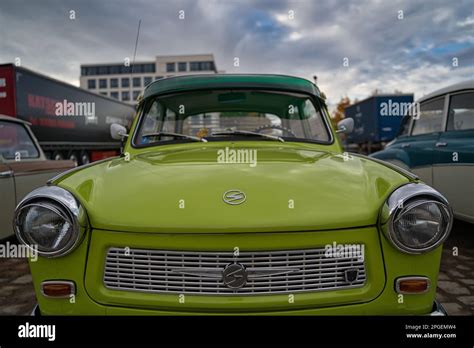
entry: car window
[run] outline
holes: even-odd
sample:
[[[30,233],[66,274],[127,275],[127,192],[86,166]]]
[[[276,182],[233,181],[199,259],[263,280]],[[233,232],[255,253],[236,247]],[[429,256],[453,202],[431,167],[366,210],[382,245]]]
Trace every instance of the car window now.
[[[401,122],[398,135],[401,136],[403,136],[408,135],[410,127],[410,121],[411,117],[407,115],[405,116],[404,116]]]
[[[0,121],[0,152],[4,159],[9,160],[35,158],[39,158],[39,152],[26,129],[22,124],[14,123],[15,122]]]
[[[449,109],[448,116],[448,121],[447,130],[461,130],[474,129],[474,92],[468,92],[451,96]]]
[[[442,130],[442,124],[444,104],[444,96],[436,99],[420,103],[420,113],[414,121],[414,127],[413,125],[412,135],[428,134],[429,133],[438,132]]]
[[[135,144],[142,145],[170,140],[180,141],[180,139],[163,135],[159,137],[146,137],[147,134],[159,132],[171,132],[200,137],[215,141],[226,141],[229,137],[217,136],[212,136],[213,133],[236,130],[248,131],[283,137],[283,138],[324,142],[329,142],[330,136],[324,120],[322,107],[307,96],[295,93],[288,93],[272,91],[238,90],[216,90],[214,91],[198,91],[159,97],[149,101],[145,107],[144,114],[141,118],[137,133],[134,139]],[[265,138],[256,138],[256,140],[265,140]]]
[[[311,136],[317,139],[321,139],[325,137],[327,133],[326,133],[322,117],[316,109],[314,105],[310,100],[306,99],[303,104],[303,113],[307,118]]]

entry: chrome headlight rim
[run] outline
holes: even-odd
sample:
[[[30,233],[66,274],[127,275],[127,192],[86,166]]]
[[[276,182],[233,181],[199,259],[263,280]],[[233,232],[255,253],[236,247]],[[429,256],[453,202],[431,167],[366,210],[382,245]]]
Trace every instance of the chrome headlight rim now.
[[[421,183],[408,183],[395,190],[389,197],[384,204],[381,210],[379,220],[379,226],[393,246],[404,253],[413,254],[419,254],[426,253],[435,249],[441,245],[448,237],[451,231],[453,223],[453,212],[446,198],[440,193],[428,185]],[[424,247],[416,248],[411,247],[404,244],[398,239],[394,224],[398,217],[417,206],[421,205],[427,203],[436,204],[447,221],[446,229],[440,235],[433,244]],[[426,241],[423,245],[429,244]],[[430,241],[434,239],[435,235]]]
[[[79,245],[83,238],[88,224],[87,216],[84,209],[73,195],[69,191],[57,186],[45,186],[37,189],[28,194],[18,205],[15,210],[13,221],[13,225],[15,233],[19,241],[27,246],[27,247],[41,256],[49,258],[64,256],[72,252]],[[34,206],[40,207],[49,210],[68,221],[71,225],[71,235],[65,245],[55,250],[49,251],[41,248],[26,236],[23,231],[19,228],[20,224],[19,220],[23,212]]]

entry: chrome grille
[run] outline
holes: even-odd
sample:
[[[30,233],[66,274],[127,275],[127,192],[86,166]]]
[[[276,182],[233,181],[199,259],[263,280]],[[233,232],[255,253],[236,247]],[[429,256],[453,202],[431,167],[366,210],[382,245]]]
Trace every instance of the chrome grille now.
[[[361,287],[367,282],[362,248],[347,257],[326,257],[324,248],[300,250],[242,252],[235,258],[233,252],[206,252],[129,249],[112,247],[107,252],[104,279],[104,284],[109,289],[158,293],[228,295],[244,295],[275,294],[329,290],[335,290]],[[258,276],[249,278],[244,286],[237,290],[226,287],[222,278],[222,273],[226,266],[233,263],[244,265],[248,271]],[[356,278],[348,282],[346,272],[358,273]],[[286,273],[277,270],[292,270]],[[264,275],[268,271],[272,274]]]

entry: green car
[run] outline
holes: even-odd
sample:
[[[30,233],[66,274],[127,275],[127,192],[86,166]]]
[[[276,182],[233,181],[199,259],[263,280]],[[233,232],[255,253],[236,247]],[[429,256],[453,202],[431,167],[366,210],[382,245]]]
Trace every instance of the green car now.
[[[17,238],[39,253],[38,261],[30,263],[39,305],[34,313],[45,315],[351,315],[441,315],[445,312],[434,299],[443,243],[452,228],[452,211],[446,199],[439,193],[399,167],[363,156],[344,153],[337,134],[350,132],[354,121],[347,119],[332,127],[323,95],[315,84],[300,78],[276,75],[216,75],[175,76],[157,81],[146,88],[130,133],[120,125],[111,125],[111,137],[127,139],[121,156],[73,169],[50,180],[49,184],[30,193],[17,207],[14,222]]]

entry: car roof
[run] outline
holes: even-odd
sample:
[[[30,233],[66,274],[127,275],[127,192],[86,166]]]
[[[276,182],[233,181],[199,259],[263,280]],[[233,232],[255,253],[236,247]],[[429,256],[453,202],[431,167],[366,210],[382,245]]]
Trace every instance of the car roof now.
[[[454,92],[471,89],[474,89],[474,80],[468,80],[463,82],[451,85],[448,86],[435,91],[418,99],[417,102],[422,102],[429,99],[449,93]]]
[[[321,94],[317,86],[312,82],[303,78],[283,75],[263,74],[198,74],[194,75],[188,75],[171,77],[162,79],[155,81],[146,88],[144,94],[144,99],[149,97],[167,93],[191,91],[195,90],[212,89],[253,88],[275,90],[300,92],[315,95],[321,98]]]
[[[31,125],[31,123],[20,119],[5,115],[1,114],[0,115],[0,120],[14,122],[24,124]]]

